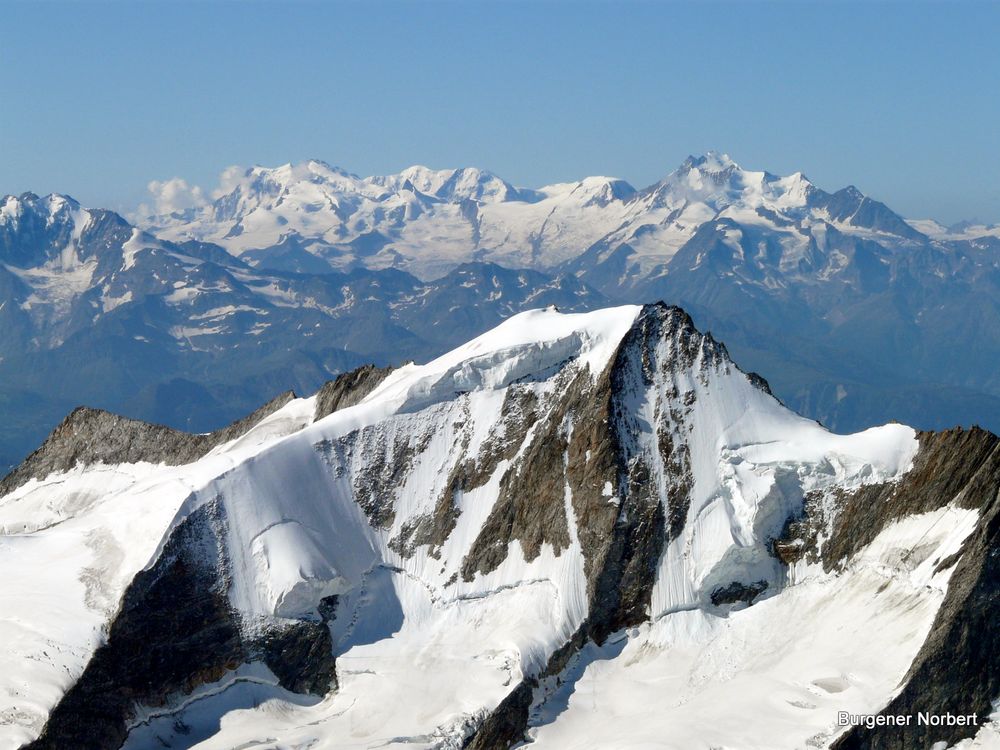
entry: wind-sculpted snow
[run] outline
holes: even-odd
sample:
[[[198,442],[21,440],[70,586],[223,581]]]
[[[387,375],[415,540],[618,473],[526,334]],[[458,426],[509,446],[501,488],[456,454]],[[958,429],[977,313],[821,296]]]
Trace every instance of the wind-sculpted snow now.
[[[577,356],[581,350],[581,339],[576,333],[565,338],[539,344],[524,344],[478,356],[451,367],[434,380],[425,380],[417,383],[408,391],[406,401],[400,406],[400,411],[419,411],[435,403],[452,399],[455,395],[479,389],[500,389],[522,379],[554,373],[557,366]]]
[[[623,417],[636,422],[627,460],[639,464],[680,521],[660,561],[651,607],[652,616],[705,603],[715,588],[737,580],[748,583],[764,580],[774,585],[783,573],[768,549],[770,539],[778,535],[787,518],[801,507],[805,493],[828,487],[847,489],[896,477],[910,466],[918,446],[913,429],[892,424],[847,437],[832,435],[818,424],[777,406],[775,399],[735,367],[721,345],[682,326],[659,325],[654,317],[636,346],[642,348],[616,389],[623,397]]]
[[[524,313],[428,364],[351,373],[310,399],[295,399],[189,465],[83,464],[28,482],[0,500],[0,575],[16,583],[2,593],[0,624],[9,646],[3,658],[0,746],[52,747],[85,731],[100,701],[102,734],[94,746],[234,748],[263,743],[291,747],[502,748],[529,738],[542,747],[702,746],[777,747],[825,746],[837,739],[836,711],[880,711],[920,651],[931,666],[941,647],[924,643],[934,621],[946,644],[951,623],[990,612],[982,600],[948,589],[953,569],[973,592],[990,574],[980,550],[965,564],[966,539],[982,539],[980,497],[992,488],[977,467],[959,485],[926,488],[922,443],[911,429],[897,424],[842,437],[788,411],[680,309],[660,304],[567,315],[552,309]],[[868,495],[897,506],[839,565],[823,567],[821,556],[862,513],[851,505]],[[955,472],[963,458],[946,435],[930,463]],[[788,557],[793,531],[809,527],[817,554]],[[911,477],[934,502],[884,499]],[[145,683],[122,676],[161,652]]]

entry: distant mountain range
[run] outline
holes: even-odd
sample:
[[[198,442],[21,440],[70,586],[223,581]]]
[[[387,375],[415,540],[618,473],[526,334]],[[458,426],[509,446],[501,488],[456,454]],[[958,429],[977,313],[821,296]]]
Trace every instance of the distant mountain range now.
[[[535,189],[519,188],[484,170],[410,168],[396,175],[362,178],[320,162],[248,170],[217,201],[181,212],[125,219],[109,211],[84,209],[67,196],[7,196],[0,208],[0,399],[9,427],[0,428],[0,460],[10,464],[35,444],[68,409],[81,402],[192,430],[212,430],[286,388],[311,392],[332,375],[365,362],[424,361],[521,310],[554,304],[568,311],[662,299],[688,308],[699,325],[721,335],[742,363],[765,374],[783,402],[837,430],[851,430],[895,419],[926,428],[977,423],[1000,428],[1000,229],[983,225],[946,227],[930,221],[909,221],[851,186],[829,194],[798,173],[783,177],[743,169],[724,154],[691,157],[661,181],[640,191],[620,179],[597,177]]]
[[[1000,228],[957,226],[951,231],[933,222],[909,222],[852,186],[831,194],[816,187],[800,172],[786,177],[744,170],[726,155],[713,153],[690,158],[661,181],[639,191],[620,178],[596,177],[534,189],[517,188],[492,173],[476,168],[433,170],[417,165],[394,175],[362,178],[317,160],[274,168],[255,167],[247,170],[230,191],[205,206],[165,215],[139,217],[138,223],[158,236],[175,241],[194,240],[213,242],[257,266],[299,271],[397,268],[431,279],[465,261],[487,260],[511,267],[554,268],[564,264],[618,285],[633,279],[662,275],[675,254],[708,222],[715,220],[762,227],[779,233],[786,248],[786,263],[808,253],[810,243],[826,244],[820,235],[828,226],[852,237],[921,243],[930,239],[921,229],[941,240],[986,238],[1000,241]]]
[[[213,430],[282,390],[311,392],[338,373],[371,361],[397,364],[442,351],[524,309],[554,305],[567,310],[598,308],[607,299],[569,274],[548,275],[532,270],[511,270],[487,263],[465,263],[428,282],[394,269],[304,274],[255,269],[215,245],[192,241],[177,243],[159,240],[109,211],[84,209],[67,197],[25,195],[4,199],[0,212],[0,406],[5,417],[0,428],[0,466],[16,462],[75,405],[88,404],[195,431]]]

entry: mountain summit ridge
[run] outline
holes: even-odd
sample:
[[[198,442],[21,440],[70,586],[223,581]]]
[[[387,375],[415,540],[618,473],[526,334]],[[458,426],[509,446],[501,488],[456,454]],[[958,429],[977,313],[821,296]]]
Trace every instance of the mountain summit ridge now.
[[[177,435],[174,465],[148,463],[128,432],[144,435],[151,428],[94,414],[77,415],[79,433],[60,431],[0,497],[0,576],[15,582],[32,570],[31,587],[7,589],[1,627],[11,647],[0,654],[0,678],[19,688],[0,691],[0,740],[31,748],[239,747],[261,740],[318,747],[463,747],[498,750],[529,740],[543,749],[655,744],[668,734],[681,746],[854,747],[925,740],[915,728],[851,731],[834,726],[838,712],[875,713],[895,697],[914,710],[947,711],[959,695],[985,724],[998,671],[997,598],[984,595],[997,569],[989,538],[1000,514],[1000,439],[979,430],[926,434],[897,423],[839,436],[785,408],[679,307],[659,303],[564,315],[551,307],[524,312],[424,365],[360,371],[340,382],[334,406],[288,395],[204,445]],[[932,740],[957,742],[977,727],[933,727]],[[984,623],[982,643],[961,635],[969,621]],[[112,446],[87,446],[89,424],[95,440],[120,429]]]
[[[36,441],[75,403],[83,402],[194,429],[187,415],[161,410],[164,401],[199,404],[214,420],[196,427],[209,431],[284,390],[310,391],[331,374],[372,359],[382,367],[402,358],[428,358],[529,306],[551,301],[577,310],[609,303],[664,299],[688,309],[702,326],[718,331],[750,369],[770,372],[772,386],[784,402],[836,428],[852,429],[894,419],[931,429],[961,424],[1000,425],[1000,381],[988,363],[1000,354],[1000,240],[987,228],[964,227],[959,235],[927,222],[906,222],[885,205],[850,187],[826,193],[798,172],[784,177],[744,168],[727,155],[692,156],[663,180],[640,190],[616,178],[597,177],[525,191],[485,170],[410,168],[395,176],[366,178],[319,161],[226,173],[226,189],[215,201],[162,217],[164,231],[132,226],[107,211],[100,231],[70,222],[48,224],[48,207],[76,205],[66,199],[34,197],[37,231],[12,217],[26,205],[9,196],[0,211],[0,321],[9,335],[0,345],[0,370],[9,372],[25,353],[69,345],[59,358],[26,362],[6,383],[14,415],[12,431]],[[235,330],[254,332],[241,340],[243,350],[270,339],[274,367],[262,376],[251,366],[253,385],[220,392],[217,376],[187,357],[204,349],[221,358],[215,371],[244,372],[239,348],[220,343]],[[35,426],[26,405],[49,400],[25,374],[39,372],[67,397]],[[150,370],[143,340],[178,353],[172,362]],[[322,325],[349,307],[370,317],[361,328]],[[96,377],[84,347],[115,354],[130,372],[124,377],[108,355]],[[431,301],[444,339],[406,310],[424,310]],[[98,380],[129,394],[117,402],[91,387]],[[27,441],[15,450],[0,448],[0,463],[11,463],[28,449]],[[271,338],[283,326],[313,332],[317,333]],[[72,232],[81,230],[86,248],[78,253]],[[467,263],[493,264],[469,273]]]
[[[711,151],[701,156],[692,156],[658,182],[638,190],[619,178],[594,177],[532,189],[516,187],[484,169],[467,168],[436,170],[414,165],[394,175],[361,177],[316,160],[273,168],[253,167],[245,171],[235,187],[212,203],[176,216],[144,216],[138,223],[171,240],[195,239],[217,242],[239,255],[247,253],[268,263],[266,248],[294,240],[335,267],[360,263],[369,267],[395,265],[425,277],[448,264],[473,257],[471,249],[516,266],[551,268],[597,243],[622,234],[621,244],[640,227],[654,227],[665,220],[667,251],[658,253],[664,261],[669,259],[669,247],[691,234],[684,226],[705,221],[726,210],[820,211],[816,218],[841,222],[849,230],[891,231],[912,240],[919,232],[877,203],[882,222],[869,226],[843,210],[845,202],[867,200],[854,192],[824,193],[799,172],[786,177],[746,170],[726,154]],[[379,240],[373,251],[360,255],[351,246],[369,237]],[[409,224],[424,226],[433,233],[438,247],[416,244],[424,231]],[[824,214],[828,203],[841,210]]]

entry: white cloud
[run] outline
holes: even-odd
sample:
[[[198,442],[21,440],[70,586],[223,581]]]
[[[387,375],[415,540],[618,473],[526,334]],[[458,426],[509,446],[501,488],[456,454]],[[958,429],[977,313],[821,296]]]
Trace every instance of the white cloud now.
[[[211,196],[213,200],[217,199],[231,192],[242,180],[246,172],[244,167],[234,165],[226,168],[220,173],[218,187],[212,191]]]
[[[150,181],[147,185],[147,189],[152,199],[151,212],[157,214],[168,214],[178,211],[203,206],[208,202],[205,197],[203,191],[199,186],[191,185],[181,177],[175,177],[170,179],[161,181],[157,180]]]
[[[200,186],[191,184],[179,176],[164,180],[152,180],[146,185],[151,200],[138,206],[131,218],[137,220],[166,215],[192,208],[199,208],[231,192],[242,180],[246,172],[244,167],[234,165],[225,168],[219,175],[218,186],[209,192]]]

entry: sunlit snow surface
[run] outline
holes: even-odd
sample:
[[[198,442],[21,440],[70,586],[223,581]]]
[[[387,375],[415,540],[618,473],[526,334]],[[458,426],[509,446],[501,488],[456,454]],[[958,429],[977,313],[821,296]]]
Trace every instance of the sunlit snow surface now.
[[[848,573],[835,578],[800,562],[792,568],[790,585],[779,594],[721,619],[699,610],[677,612],[624,635],[619,642],[584,651],[573,679],[562,687],[552,705],[535,717],[532,734],[538,748],[702,748],[786,748],[825,747],[835,734],[835,712],[874,713],[897,688],[923,638],[942,599],[949,572],[932,575],[936,560],[955,551],[976,522],[976,512],[949,507],[890,526],[853,562]],[[903,554],[919,541],[921,555],[903,560]],[[947,524],[934,524],[945,514],[951,516]]]
[[[795,271],[800,261],[825,243],[825,229],[829,224],[839,232],[877,240],[881,232],[853,224],[853,218],[833,218],[828,209],[810,205],[810,195],[817,189],[800,171],[784,177],[743,169],[725,154],[710,152],[699,160],[690,159],[662,180],[639,191],[618,178],[598,176],[531,189],[516,188],[488,171],[472,168],[436,170],[416,165],[394,175],[361,177],[316,160],[270,168],[257,166],[244,171],[216,201],[176,214],[135,217],[139,224],[165,240],[208,240],[242,256],[291,242],[337,267],[402,268],[424,279],[438,278],[461,263],[475,260],[495,262],[508,267],[551,269],[578,258],[585,249],[597,250],[601,261],[627,244],[630,272],[658,274],[706,221],[732,219],[747,227],[766,226],[782,246],[785,271]]]
[[[83,669],[134,573],[152,564],[172,528],[208,501],[224,505],[232,570],[231,603],[245,617],[306,615],[330,593],[342,597],[333,629],[340,689],[322,700],[287,693],[263,664],[249,664],[165,708],[139,707],[128,748],[172,747],[455,748],[526,674],[535,674],[587,616],[586,584],[569,488],[565,504],[571,544],[558,555],[548,545],[529,563],[515,540],[497,570],[466,583],[458,571],[492,508],[508,460],[502,460],[485,485],[455,497],[461,515],[436,557],[424,545],[405,559],[387,546],[405,522],[432,511],[457,460],[477,453],[495,425],[508,387],[517,382],[552,401],[560,368],[587,368],[595,376],[607,366],[641,308],[623,307],[575,316],[548,310],[525,313],[425,366],[409,365],[394,372],[359,404],[312,424],[313,399],[294,400],[242,437],[189,466],[90,467],[32,482],[0,501],[0,638],[0,747],[15,747],[39,732],[46,714]],[[685,529],[666,549],[657,572],[649,623],[587,649],[573,662],[566,680],[533,708],[530,733],[541,748],[801,747],[828,743],[837,711],[875,712],[890,698],[920,645],[942,598],[950,570],[933,575],[934,561],[955,551],[976,522],[975,512],[952,507],[892,524],[837,577],[800,562],[786,572],[785,588],[725,617],[704,607],[707,593],[738,571],[774,572],[764,533],[784,519],[800,492],[889,480],[908,470],[917,446],[913,430],[895,424],[841,437],[789,412],[733,367],[702,378],[693,370],[675,376],[697,395],[688,423],[694,487]],[[394,517],[389,529],[374,529],[354,498],[353,480],[377,461],[375,446],[419,440],[423,447],[394,497]],[[634,396],[633,414],[650,418],[659,382]],[[339,439],[360,434],[359,450],[346,451]],[[901,555],[918,539],[920,555]]]

